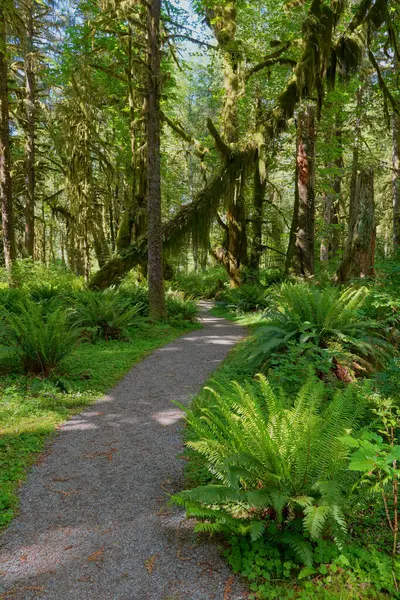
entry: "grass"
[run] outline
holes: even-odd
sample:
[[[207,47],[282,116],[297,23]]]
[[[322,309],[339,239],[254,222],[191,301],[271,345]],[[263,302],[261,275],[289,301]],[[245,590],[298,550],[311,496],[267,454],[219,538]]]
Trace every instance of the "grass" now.
[[[247,327],[254,327],[258,326],[263,319],[263,311],[252,312],[240,315],[237,315],[225,308],[220,306],[217,305],[212,308],[211,313],[213,316],[224,318],[231,321]]]
[[[15,367],[13,354],[4,347],[0,347],[0,363],[3,367],[0,380],[0,530],[9,524],[18,509],[17,488],[24,480],[30,466],[36,461],[46,442],[56,429],[71,416],[94,401],[122,378],[134,364],[153,350],[171,341],[189,329],[195,329],[200,326],[185,323],[174,326],[163,322],[153,323],[143,320],[138,327],[130,330],[131,342],[115,341],[100,341],[95,344],[83,343],[64,361],[60,373],[47,380],[32,376],[26,376],[15,373],[6,373]]]

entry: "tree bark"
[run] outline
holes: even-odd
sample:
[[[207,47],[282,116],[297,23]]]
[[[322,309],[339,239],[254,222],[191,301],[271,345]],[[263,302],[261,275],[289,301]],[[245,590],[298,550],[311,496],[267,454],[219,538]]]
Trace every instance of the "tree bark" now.
[[[242,56],[236,36],[236,26],[237,10],[235,1],[223,0],[223,2],[213,3],[206,11],[207,20],[218,42],[222,57],[224,72],[224,104],[222,113],[224,141],[219,135],[214,126],[210,130],[216,140],[216,144],[223,158],[227,163],[232,157],[232,151],[239,141],[239,130],[238,101],[244,86]],[[245,173],[241,161],[237,160],[238,169],[227,192],[227,201],[226,224],[228,228],[227,241],[227,253],[213,253],[216,258],[224,265],[228,272],[231,287],[239,287],[242,282],[242,266],[248,265],[247,246],[246,215],[244,199],[244,187]]]
[[[147,13],[148,33],[148,93],[147,116],[147,183],[148,237],[148,274],[149,296],[149,314],[154,318],[166,318],[166,310],[163,271],[163,254],[161,208],[160,142],[160,21],[161,4],[160,0],[150,0]]]
[[[393,148],[392,155],[392,164],[393,168],[392,179],[393,209],[393,239],[394,251],[397,253],[400,249],[400,117],[394,113],[392,119]]]
[[[8,88],[8,69],[6,53],[6,35],[5,14],[0,4],[0,192],[4,256],[5,264],[8,271],[12,269],[12,264],[16,257],[16,251],[13,210],[12,193],[12,186],[10,168],[11,159],[10,154],[9,119]]]
[[[25,71],[25,115],[26,119],[25,134],[25,247],[27,255],[33,258],[34,254],[35,200],[35,137],[36,115],[36,79],[34,67],[34,0],[29,1],[25,13],[25,24],[26,28],[25,33],[24,65]]]
[[[343,159],[342,128],[342,124],[340,116],[336,114],[336,124],[333,139],[335,149],[337,149],[338,155],[335,159],[327,164],[328,168],[337,169],[332,179],[331,190],[326,193],[324,199],[323,217],[325,232],[321,241],[320,254],[320,260],[324,262],[336,256],[339,249],[339,233],[337,227],[339,223],[339,211],[342,181]]]
[[[296,179],[297,183],[299,206],[298,219],[295,244],[296,246],[299,274],[309,276],[314,274],[315,268],[314,262],[315,234],[315,123],[316,110],[314,105],[310,103],[299,111],[297,125]]]
[[[250,260],[250,268],[254,271],[258,271],[260,267],[260,260],[262,252],[262,227],[263,205],[266,188],[266,180],[260,172],[259,156],[257,154],[256,165],[254,175],[253,208],[254,208],[252,224],[253,233],[252,246]]]
[[[372,277],[375,275],[374,268],[374,262],[376,235],[374,189],[374,174],[372,169],[365,169],[358,174],[355,189],[355,199],[350,207],[349,231],[344,254],[343,259],[336,276],[337,283],[347,283],[351,277]]]

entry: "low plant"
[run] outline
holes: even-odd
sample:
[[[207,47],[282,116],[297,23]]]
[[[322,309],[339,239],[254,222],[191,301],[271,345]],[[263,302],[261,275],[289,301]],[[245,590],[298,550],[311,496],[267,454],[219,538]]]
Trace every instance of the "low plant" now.
[[[135,306],[140,305],[140,309],[139,314],[144,317],[148,316],[149,310],[149,306],[148,289],[147,285],[135,283],[132,283],[128,280],[124,281],[118,289],[118,293],[119,297],[130,306]]]
[[[239,315],[244,313],[262,310],[268,307],[270,301],[269,300],[267,289],[259,284],[245,284],[238,288],[229,288],[225,290],[218,295],[218,305],[223,308],[225,308],[234,313]]]
[[[340,379],[352,379],[355,371],[359,373],[371,372],[374,367],[385,364],[394,353],[393,347],[382,335],[383,324],[378,321],[366,318],[362,311],[365,306],[368,290],[364,288],[355,289],[349,288],[344,291],[330,287],[322,289],[304,284],[283,284],[276,297],[274,307],[267,313],[265,322],[259,329],[257,335],[258,345],[252,356],[268,358],[273,351],[285,349],[291,341],[304,346],[311,343],[316,347],[328,349],[337,356],[335,360],[335,371]]]
[[[346,533],[346,527],[342,508],[347,489],[344,475],[347,465],[348,449],[338,438],[353,428],[357,429],[364,405],[351,386],[344,392],[338,391],[328,404],[325,400],[325,385],[312,378],[302,387],[292,406],[290,397],[275,392],[264,377],[260,375],[258,387],[250,384],[244,387],[237,384],[221,393],[213,391],[214,401],[196,412],[186,412],[186,420],[196,439],[187,441],[188,447],[202,455],[214,480],[209,484],[179,493],[173,499],[175,503],[185,506],[189,516],[198,518],[197,531],[234,533],[243,536],[249,535],[254,540],[262,537],[291,557],[290,553],[310,567],[313,560],[313,545],[325,535],[331,536],[340,548]]]
[[[398,553],[399,523],[399,479],[400,445],[399,435],[400,427],[400,409],[391,398],[384,398],[374,395],[372,411],[375,419],[368,430],[363,431],[359,437],[345,436],[340,440],[353,450],[350,460],[349,469],[360,473],[360,479],[356,484],[373,493],[381,495],[384,507],[388,526],[392,534],[392,555],[394,559]]]
[[[1,314],[2,326],[0,337],[0,343],[15,350],[23,366],[24,371],[48,377],[59,365],[75,348],[78,343],[81,331],[75,324],[71,324],[67,311],[59,306],[44,306],[36,303],[26,298],[16,305],[16,310],[3,310]]]
[[[185,296],[188,296],[192,298],[198,298],[211,299],[215,297],[217,293],[223,290],[228,283],[228,278],[226,270],[221,267],[213,267],[200,272],[180,273],[176,274],[172,282],[173,288],[184,292]]]
[[[74,303],[73,317],[82,329],[92,335],[92,339],[99,337],[106,340],[113,339],[129,339],[129,333],[128,329],[135,324],[142,309],[142,304],[137,304],[131,305],[130,299],[120,295],[118,291],[114,289],[109,289],[102,292],[95,292],[87,291],[80,294]]]
[[[185,298],[184,293],[169,290],[166,295],[166,302],[168,317],[177,320],[195,321],[198,311],[197,303],[191,298]]]

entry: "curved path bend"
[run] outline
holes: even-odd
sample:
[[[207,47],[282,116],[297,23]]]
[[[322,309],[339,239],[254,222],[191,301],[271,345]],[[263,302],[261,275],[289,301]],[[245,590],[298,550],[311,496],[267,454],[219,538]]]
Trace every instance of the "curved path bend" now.
[[[132,368],[126,377],[105,396],[66,423],[42,460],[31,470],[27,482],[21,489],[20,513],[3,535],[0,550],[0,599],[27,600],[39,598],[57,600],[243,600],[248,596],[219,555],[215,546],[198,542],[182,512],[167,506],[168,494],[181,488],[184,463],[177,456],[182,451],[181,413],[170,401],[175,400],[186,405],[231,349],[244,335],[244,328],[208,314],[208,305],[203,302],[202,313],[204,328],[185,335],[155,352]]]

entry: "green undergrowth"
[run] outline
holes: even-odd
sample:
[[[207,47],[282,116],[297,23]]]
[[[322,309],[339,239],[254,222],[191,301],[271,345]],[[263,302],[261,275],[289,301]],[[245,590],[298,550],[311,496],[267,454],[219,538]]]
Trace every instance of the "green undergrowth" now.
[[[186,331],[198,328],[198,324],[183,322],[174,325],[164,322],[149,322],[144,319],[130,331],[130,342],[115,340],[99,340],[95,344],[83,343],[62,363],[57,373],[46,379],[33,376],[19,374],[13,363],[15,359],[10,350],[0,346],[0,362],[2,370],[0,378],[0,529],[5,527],[15,515],[18,505],[17,489],[26,476],[28,468],[37,460],[38,454],[44,449],[45,443],[58,426],[87,405],[93,402],[123,377],[134,364],[154,349],[171,341]]]
[[[384,599],[400,597],[396,582],[400,576],[400,561],[391,558],[391,536],[385,517],[384,506],[378,493],[373,496],[373,502],[367,493],[356,490],[350,493],[347,505],[345,500],[344,509],[347,515],[347,537],[340,549],[327,538],[322,537],[314,547],[311,566],[303,565],[291,551],[283,550],[279,543],[272,544],[263,536],[253,539],[249,535],[225,534],[214,537],[223,555],[233,571],[245,577],[250,589],[249,598],[253,600],[282,599],[291,598],[305,600],[329,600]],[[249,359],[258,342],[256,336],[252,335],[232,350],[225,361],[209,380],[206,385],[193,401],[190,408],[191,413],[199,414],[202,408],[214,406],[215,398],[209,387],[224,397],[234,381],[256,388],[258,384],[255,376],[264,366]],[[186,461],[186,490],[217,483],[203,454],[187,446],[183,454]],[[198,439],[193,428],[187,425],[185,431],[186,442],[190,443]],[[271,383],[278,392],[280,388],[280,377],[274,377],[268,368]],[[227,316],[222,310],[215,308],[214,315]],[[203,526],[201,530],[207,530],[208,525],[203,516]],[[349,490],[352,486],[353,476],[349,474]],[[288,388],[294,389],[293,381]],[[240,318],[230,316],[237,322]],[[288,365],[280,368],[288,370]],[[209,531],[213,530],[210,522]]]

